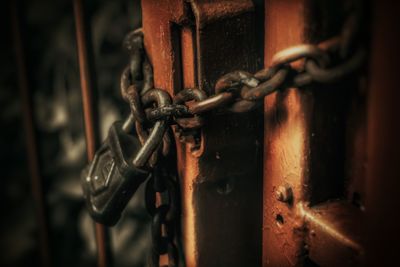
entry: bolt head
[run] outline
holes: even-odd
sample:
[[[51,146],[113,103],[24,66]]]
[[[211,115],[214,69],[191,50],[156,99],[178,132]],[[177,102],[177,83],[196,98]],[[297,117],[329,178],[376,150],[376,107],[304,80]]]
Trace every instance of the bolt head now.
[[[292,190],[290,186],[279,186],[276,191],[275,193],[276,195],[276,199],[281,202],[288,203],[288,204],[292,203],[293,199],[293,194]]]

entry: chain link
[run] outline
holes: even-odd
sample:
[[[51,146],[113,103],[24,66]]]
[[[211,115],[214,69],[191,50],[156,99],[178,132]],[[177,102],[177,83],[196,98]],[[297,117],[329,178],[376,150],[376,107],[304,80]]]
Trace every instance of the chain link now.
[[[360,69],[366,57],[366,49],[355,41],[359,35],[362,16],[356,12],[352,12],[345,23],[342,34],[318,44],[303,44],[287,48],[275,54],[272,59],[270,66],[253,74],[243,71],[234,71],[224,75],[218,79],[215,85],[215,94],[207,97],[206,93],[198,88],[190,88],[182,90],[172,97],[165,91],[154,88],[152,67],[144,49],[143,40],[143,33],[141,29],[136,30],[128,34],[124,41],[124,45],[131,57],[130,64],[126,67],[121,76],[121,94],[123,98],[130,106],[132,120],[128,123],[135,123],[137,133],[142,144],[147,140],[150,127],[156,127],[161,122],[166,125],[177,125],[176,131],[182,138],[191,134],[204,125],[204,113],[221,109],[229,112],[238,113],[248,112],[262,105],[264,97],[286,88],[305,88],[313,84],[335,83],[356,72]],[[164,134],[162,143],[152,156],[148,163],[153,170],[153,175],[146,185],[146,207],[152,218],[152,252],[149,262],[150,266],[155,267],[160,265],[160,255],[168,255],[168,266],[178,266],[179,253],[176,244],[175,232],[176,228],[178,208],[177,201],[178,196],[176,183],[158,161],[163,160],[169,153],[171,142],[170,134]],[[354,9],[359,9],[360,1],[356,0]]]

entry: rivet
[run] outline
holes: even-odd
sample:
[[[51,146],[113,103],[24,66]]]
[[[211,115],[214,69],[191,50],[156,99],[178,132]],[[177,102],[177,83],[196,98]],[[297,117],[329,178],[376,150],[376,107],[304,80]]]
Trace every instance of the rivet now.
[[[278,201],[286,203],[291,204],[293,200],[293,192],[290,186],[279,186],[276,191],[276,198]]]

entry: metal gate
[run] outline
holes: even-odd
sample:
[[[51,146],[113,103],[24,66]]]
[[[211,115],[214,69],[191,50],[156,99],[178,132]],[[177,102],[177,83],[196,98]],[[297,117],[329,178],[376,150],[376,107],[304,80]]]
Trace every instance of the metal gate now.
[[[398,39],[394,38],[399,29],[390,29],[396,22],[396,7],[381,1],[365,1],[269,0],[264,1],[238,0],[211,1],[201,0],[141,0],[142,30],[144,61],[138,68],[149,68],[142,78],[146,84],[146,75],[154,75],[153,87],[163,90],[174,102],[165,108],[152,106],[145,115],[171,124],[176,153],[174,161],[165,161],[176,166],[179,213],[171,230],[167,220],[152,216],[152,266],[158,265],[198,267],[231,266],[395,266],[398,245],[397,221],[399,177],[398,135],[396,73]],[[73,0],[74,8],[88,159],[92,161],[100,143],[91,50],[90,28],[86,25],[82,0]],[[35,159],[34,126],[28,116],[25,124],[29,146],[32,182],[41,234],[42,266],[51,266],[42,186]],[[13,8],[17,57],[20,69],[20,86],[26,114],[31,113],[21,37],[18,28],[17,10]],[[113,266],[113,261],[108,228],[96,222],[98,266]],[[153,204],[156,210],[161,207],[166,188],[158,190],[155,185]],[[182,119],[195,124],[199,127],[183,127]],[[194,90],[202,91],[205,97],[196,99]],[[187,112],[186,117],[177,112],[177,106]],[[132,58],[138,56],[130,49]],[[179,252],[171,251],[171,245]]]

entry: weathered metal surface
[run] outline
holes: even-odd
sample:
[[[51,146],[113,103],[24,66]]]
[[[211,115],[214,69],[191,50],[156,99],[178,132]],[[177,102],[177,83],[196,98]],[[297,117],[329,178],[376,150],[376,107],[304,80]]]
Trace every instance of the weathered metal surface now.
[[[88,26],[85,21],[83,0],[73,0],[74,7],[76,30],[76,34],[81,87],[84,116],[87,152],[88,161],[92,160],[98,147],[100,142],[98,124],[98,114],[95,83],[93,58],[90,40],[90,32],[88,35]],[[95,223],[96,242],[98,253],[98,267],[104,267],[109,266],[111,262],[111,251],[108,230],[102,224]]]
[[[367,148],[368,161],[367,166],[366,189],[366,209],[368,241],[366,253],[367,257],[367,266],[398,266],[400,246],[399,240],[400,236],[398,228],[399,224],[399,217],[400,203],[399,199],[400,177],[399,165],[400,159],[400,150],[399,103],[400,97],[398,67],[400,56],[400,29],[398,25],[400,2],[378,1],[372,1],[371,10],[372,14],[371,21],[371,60],[369,70],[368,114],[367,121],[368,125]]]
[[[358,266],[364,256],[364,250],[362,246],[363,242],[362,221],[364,216],[361,210],[351,204],[341,201],[335,201],[318,205],[310,209],[303,206],[299,206],[299,213],[305,218],[307,230],[305,240],[308,253],[308,257],[321,266],[331,267],[340,266]]]
[[[278,92],[266,97],[265,102],[265,109],[264,130],[265,134],[264,147],[264,202],[263,251],[263,266],[295,266],[304,253],[304,221],[297,217],[295,207],[305,199],[306,195],[304,184],[308,176],[307,169],[309,152],[308,148],[310,131],[309,124],[311,113],[312,97],[309,92],[289,89],[282,92]],[[265,2],[265,67],[272,64],[272,55],[281,50],[291,46],[303,43],[304,39],[304,28],[305,20],[304,15],[305,1],[289,1],[271,0]],[[291,204],[283,203],[276,198],[277,190],[282,186],[291,188],[293,199]]]
[[[357,266],[363,261],[364,251],[364,244],[360,237],[364,234],[362,224],[364,206],[362,202],[364,179],[364,167],[365,152],[363,145],[365,138],[365,98],[357,80],[354,76],[332,85],[317,85],[312,87],[287,89],[266,97],[265,104],[264,194],[263,266],[297,266],[312,264],[319,266]],[[334,8],[328,2],[312,1],[286,1],[270,0],[265,2],[265,67],[274,62],[272,55],[282,49],[303,43],[318,42],[339,32],[342,25],[335,23],[334,14],[338,17],[343,16],[344,5],[342,1],[335,2]],[[301,48],[308,53],[314,53],[305,46]],[[342,198],[342,202],[335,201]]]
[[[255,112],[242,115],[210,113],[205,115],[206,124],[202,127],[200,146],[194,152],[190,144],[182,144],[177,141],[178,155],[178,167],[180,178],[182,198],[182,238],[186,265],[190,267],[195,266],[256,266],[260,264],[261,228],[261,180],[259,160],[260,156],[260,113]],[[242,69],[252,72],[256,70],[256,61],[253,5],[250,1],[192,1],[188,3],[182,0],[158,1],[142,1],[144,37],[146,47],[154,69],[155,87],[162,88],[174,95],[184,88],[197,86],[209,94],[213,94],[215,81],[222,75],[236,69]]]

